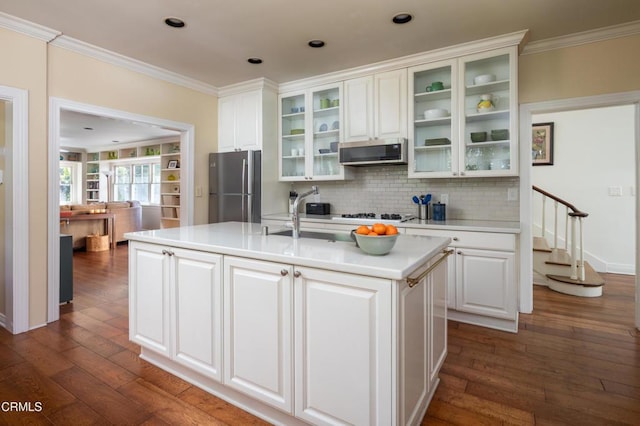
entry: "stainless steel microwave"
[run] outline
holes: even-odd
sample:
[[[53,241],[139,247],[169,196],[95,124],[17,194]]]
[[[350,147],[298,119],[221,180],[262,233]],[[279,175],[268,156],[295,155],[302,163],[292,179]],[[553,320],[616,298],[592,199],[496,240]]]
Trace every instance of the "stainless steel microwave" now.
[[[338,147],[339,151],[339,157],[341,165],[359,166],[381,164],[407,164],[407,141],[404,137],[394,139],[376,139],[363,141],[340,143]]]

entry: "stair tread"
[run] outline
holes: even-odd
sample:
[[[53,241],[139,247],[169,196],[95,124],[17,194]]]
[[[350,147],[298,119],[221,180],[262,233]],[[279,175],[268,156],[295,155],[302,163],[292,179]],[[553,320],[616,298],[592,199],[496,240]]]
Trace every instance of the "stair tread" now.
[[[588,262],[585,262],[585,281],[574,280],[569,276],[562,275],[546,274],[547,278],[569,284],[573,284],[583,286],[597,287],[605,284],[604,280],[597,271],[594,270]]]
[[[552,250],[546,262],[544,263],[549,264],[562,265],[569,266],[571,263],[571,257],[567,251],[563,249],[558,249],[556,250]]]
[[[552,252],[546,239],[542,237],[534,237],[533,240],[533,250],[536,251],[548,252]]]

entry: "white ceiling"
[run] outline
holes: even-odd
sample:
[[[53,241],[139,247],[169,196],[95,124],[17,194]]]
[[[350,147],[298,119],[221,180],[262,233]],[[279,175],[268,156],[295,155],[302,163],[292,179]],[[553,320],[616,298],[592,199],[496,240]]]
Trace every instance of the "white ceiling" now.
[[[261,77],[282,83],[516,31],[529,29],[531,42],[613,25],[640,20],[640,0],[326,0],[315,2],[304,0],[118,0],[100,1],[74,0],[0,0],[0,11],[58,31],[64,35],[199,81],[217,87]],[[90,139],[105,137],[110,140],[148,139],[149,135],[136,136],[136,126],[118,125],[118,132],[101,135],[96,126],[92,137],[64,122],[63,137]],[[410,12],[415,18],[406,25],[394,25],[390,20],[398,12]],[[163,23],[166,17],[179,17],[187,23],[183,29],[170,28]],[[310,39],[323,39],[327,45],[319,50],[306,46]],[[265,63],[256,66],[246,63],[249,57],[261,57]],[[74,117],[74,123],[83,127],[95,127],[76,121],[87,117]]]

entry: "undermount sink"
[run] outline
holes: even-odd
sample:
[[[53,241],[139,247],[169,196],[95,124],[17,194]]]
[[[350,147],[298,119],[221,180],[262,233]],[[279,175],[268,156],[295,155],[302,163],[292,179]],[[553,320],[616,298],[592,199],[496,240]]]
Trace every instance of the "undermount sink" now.
[[[350,235],[346,233],[332,233],[324,232],[304,231],[300,231],[300,238],[322,239],[329,241],[335,241],[354,242]],[[276,232],[270,232],[269,235],[292,236],[293,232],[292,228]]]

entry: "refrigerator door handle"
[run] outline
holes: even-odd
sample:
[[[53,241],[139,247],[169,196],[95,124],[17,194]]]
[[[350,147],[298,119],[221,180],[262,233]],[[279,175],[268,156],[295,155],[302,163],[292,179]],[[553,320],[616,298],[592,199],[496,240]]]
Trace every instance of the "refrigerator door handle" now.
[[[246,181],[246,174],[247,160],[243,158],[242,163],[241,176],[241,191],[244,192],[245,185]],[[246,214],[245,198],[243,193],[242,197],[241,206],[241,212],[243,220],[247,220],[248,216]]]

